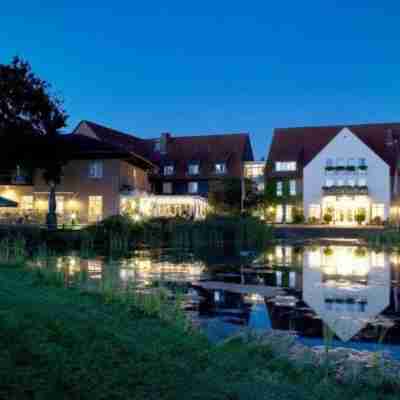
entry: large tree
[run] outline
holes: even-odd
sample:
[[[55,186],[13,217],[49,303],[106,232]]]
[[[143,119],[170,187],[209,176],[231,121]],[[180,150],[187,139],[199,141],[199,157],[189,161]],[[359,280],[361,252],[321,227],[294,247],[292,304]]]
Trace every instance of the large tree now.
[[[14,168],[22,166],[29,169],[39,169],[43,171],[43,177],[49,185],[49,210],[47,218],[48,228],[55,228],[57,225],[55,191],[61,177],[62,166],[65,161],[64,149],[58,145],[58,136],[62,128],[66,127],[67,115],[64,109],[62,100],[53,92],[50,84],[33,73],[30,64],[25,60],[15,57],[10,64],[0,64],[0,136],[2,144],[6,144],[5,155],[0,162],[3,168]]]

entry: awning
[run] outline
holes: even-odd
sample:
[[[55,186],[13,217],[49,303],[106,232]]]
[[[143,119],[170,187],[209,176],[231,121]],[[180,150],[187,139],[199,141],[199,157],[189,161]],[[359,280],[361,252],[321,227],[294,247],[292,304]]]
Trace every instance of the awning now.
[[[12,208],[18,207],[18,203],[12,200],[10,200],[6,198],[0,196],[0,207],[14,207]]]

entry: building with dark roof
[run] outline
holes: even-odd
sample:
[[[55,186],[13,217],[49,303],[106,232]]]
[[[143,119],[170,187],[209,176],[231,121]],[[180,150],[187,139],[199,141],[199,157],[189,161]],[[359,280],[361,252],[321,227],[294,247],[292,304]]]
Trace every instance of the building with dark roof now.
[[[378,223],[388,219],[393,208],[392,204],[397,198],[397,168],[399,157],[400,124],[394,123],[388,124],[379,124],[343,125],[316,127],[286,128],[275,128],[267,162],[266,179],[277,204],[275,215],[276,222],[291,222],[296,212],[304,214],[305,218],[314,221],[323,221],[335,224],[350,224],[374,222]]]

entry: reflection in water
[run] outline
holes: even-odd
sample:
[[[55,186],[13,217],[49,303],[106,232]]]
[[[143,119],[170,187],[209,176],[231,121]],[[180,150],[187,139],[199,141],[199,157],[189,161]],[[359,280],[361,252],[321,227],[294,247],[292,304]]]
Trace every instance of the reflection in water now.
[[[217,339],[232,333],[241,328],[294,330],[302,337],[321,341],[324,323],[329,326],[339,340],[364,343],[380,341],[383,337],[386,344],[400,344],[400,255],[378,252],[350,243],[336,243],[331,245],[295,246],[285,244],[274,246],[251,262],[246,258],[246,264],[239,267],[244,261],[224,258],[219,257],[212,262],[196,259],[193,254],[179,254],[162,251],[137,251],[127,258],[120,260],[108,260],[104,258],[82,259],[76,256],[55,257],[45,261],[47,267],[62,270],[67,278],[72,279],[78,274],[85,273],[91,286],[107,281],[125,287],[128,282],[139,288],[162,283],[173,289],[177,286],[186,291],[186,310],[209,334],[211,338]],[[201,281],[211,281],[208,286],[202,285]]]

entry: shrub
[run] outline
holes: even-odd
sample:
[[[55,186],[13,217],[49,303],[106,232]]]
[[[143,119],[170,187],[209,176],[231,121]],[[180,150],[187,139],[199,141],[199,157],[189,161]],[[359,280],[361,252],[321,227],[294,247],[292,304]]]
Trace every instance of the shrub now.
[[[308,223],[311,224],[316,224],[320,221],[315,217],[311,217],[308,219]]]
[[[366,216],[365,212],[358,212],[357,214],[356,212],[355,218],[356,222],[360,225],[366,220]]]
[[[378,216],[374,217],[371,221],[371,224],[376,225],[382,225],[383,223],[382,219]]]

